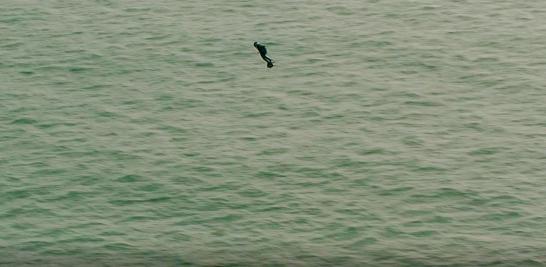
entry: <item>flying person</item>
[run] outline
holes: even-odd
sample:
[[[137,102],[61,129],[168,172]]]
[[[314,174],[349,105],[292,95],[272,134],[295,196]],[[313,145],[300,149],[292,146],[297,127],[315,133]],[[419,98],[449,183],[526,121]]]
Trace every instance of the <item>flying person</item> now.
[[[267,54],[267,50],[265,46],[257,42],[254,42],[254,47],[259,51],[260,55],[261,56],[263,60],[267,62],[267,66],[268,68],[272,68],[274,65],[273,66],[273,61],[265,54]]]

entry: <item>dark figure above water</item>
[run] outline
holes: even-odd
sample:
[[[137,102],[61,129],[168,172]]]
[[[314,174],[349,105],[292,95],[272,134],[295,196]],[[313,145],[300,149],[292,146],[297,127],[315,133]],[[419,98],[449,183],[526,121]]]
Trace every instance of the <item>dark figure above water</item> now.
[[[273,61],[265,54],[267,54],[267,50],[265,46],[261,44],[257,43],[259,42],[254,42],[254,47],[259,51],[260,55],[261,56],[263,60],[267,62],[267,66],[268,68],[272,68],[274,65],[273,66]]]

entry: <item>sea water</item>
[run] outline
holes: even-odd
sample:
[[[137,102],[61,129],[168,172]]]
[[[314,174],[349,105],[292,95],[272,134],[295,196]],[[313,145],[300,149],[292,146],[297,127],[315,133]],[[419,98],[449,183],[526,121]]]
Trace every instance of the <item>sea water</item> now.
[[[84,0],[1,0],[0,11],[0,266],[546,266],[546,1],[540,0],[416,0],[278,1],[208,0]],[[253,46],[254,40],[265,44],[276,66],[268,70]]]

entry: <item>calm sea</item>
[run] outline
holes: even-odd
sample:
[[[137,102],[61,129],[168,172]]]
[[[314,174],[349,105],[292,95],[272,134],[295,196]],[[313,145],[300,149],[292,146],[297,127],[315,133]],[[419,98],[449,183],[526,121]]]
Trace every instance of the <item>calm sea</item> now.
[[[453,266],[546,266],[546,0],[418,0],[406,1],[384,0],[274,0],[153,0],[0,0],[0,266]],[[276,66],[268,70],[252,45],[255,40],[265,44]]]

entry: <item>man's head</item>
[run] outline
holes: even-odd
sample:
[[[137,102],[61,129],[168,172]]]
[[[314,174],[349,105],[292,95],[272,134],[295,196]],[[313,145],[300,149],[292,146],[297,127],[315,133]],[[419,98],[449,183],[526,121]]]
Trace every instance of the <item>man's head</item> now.
[[[257,47],[258,43],[259,42],[254,42],[254,47]]]

